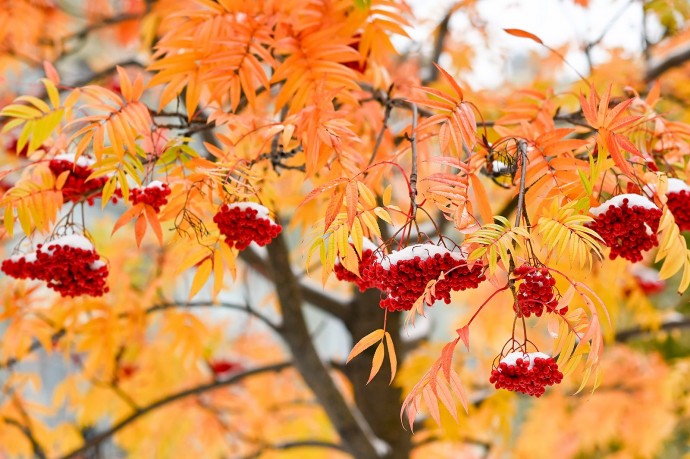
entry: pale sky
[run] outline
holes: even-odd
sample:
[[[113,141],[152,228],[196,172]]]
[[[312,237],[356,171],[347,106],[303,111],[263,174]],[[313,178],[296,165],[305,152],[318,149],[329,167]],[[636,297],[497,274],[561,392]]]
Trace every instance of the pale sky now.
[[[469,75],[462,75],[475,89],[497,87],[504,81],[507,56],[514,53],[525,54],[535,50],[546,53],[544,49],[532,41],[506,35],[501,28],[516,28],[525,30],[538,36],[548,45],[555,48],[568,41],[585,42],[598,38],[604,30],[610,29],[601,43],[606,47],[620,47],[638,54],[642,47],[641,40],[642,18],[641,3],[628,0],[590,0],[590,6],[586,9],[573,4],[572,0],[482,0],[478,6],[481,16],[487,23],[491,35],[496,38],[491,49],[483,49],[474,62],[474,71]],[[423,52],[428,55],[433,39],[433,28],[457,0],[410,0],[417,19],[425,24],[411,33],[415,41],[424,43],[427,48]],[[458,12],[450,25],[457,35],[464,38],[470,43],[483,45],[478,35],[462,12]],[[587,71],[586,59],[582,52],[571,52],[567,57],[568,61],[582,73]],[[607,56],[600,48],[594,48],[592,55],[594,60],[605,60]],[[652,36],[661,29],[655,24],[648,22],[648,33]],[[576,79],[572,73],[568,78]]]

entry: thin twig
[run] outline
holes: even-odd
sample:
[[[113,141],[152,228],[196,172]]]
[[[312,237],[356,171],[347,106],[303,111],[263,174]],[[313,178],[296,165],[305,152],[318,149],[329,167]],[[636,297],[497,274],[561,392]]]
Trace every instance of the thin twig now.
[[[410,190],[411,210],[410,215],[412,220],[414,220],[416,216],[417,206],[416,200],[417,196],[417,192],[418,166],[417,162],[418,158],[417,145],[417,135],[416,133],[418,121],[418,110],[416,104],[411,104],[413,113],[412,122],[412,130],[410,138],[412,162],[411,166],[410,183]]]

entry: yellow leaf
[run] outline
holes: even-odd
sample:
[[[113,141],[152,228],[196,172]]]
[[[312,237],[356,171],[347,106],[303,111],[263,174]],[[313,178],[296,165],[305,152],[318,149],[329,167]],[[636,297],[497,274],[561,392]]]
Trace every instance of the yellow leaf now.
[[[190,291],[189,297],[190,301],[201,289],[205,284],[209,278],[212,270],[213,261],[209,258],[206,258],[198,268],[193,279],[192,284]]]
[[[382,200],[383,206],[387,207],[390,205],[392,197],[392,186],[390,183],[385,189],[384,191]]]

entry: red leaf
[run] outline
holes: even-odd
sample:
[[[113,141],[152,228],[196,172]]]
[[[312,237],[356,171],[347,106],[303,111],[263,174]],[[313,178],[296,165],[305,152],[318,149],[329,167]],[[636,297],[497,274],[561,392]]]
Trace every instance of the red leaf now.
[[[504,29],[505,32],[509,34],[517,37],[526,38],[530,39],[542,45],[544,44],[542,40],[537,36],[529,32],[519,29]]]

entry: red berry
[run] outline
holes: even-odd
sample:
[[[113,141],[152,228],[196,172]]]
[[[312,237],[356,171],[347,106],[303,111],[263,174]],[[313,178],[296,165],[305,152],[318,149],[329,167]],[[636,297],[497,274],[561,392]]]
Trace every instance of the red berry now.
[[[221,376],[240,371],[244,368],[239,362],[231,361],[223,359],[217,359],[219,360],[214,360],[208,363],[209,367],[215,376]]]
[[[93,205],[96,195],[103,187],[108,179],[105,177],[99,177],[89,180],[87,180],[93,172],[90,166],[91,161],[81,156],[75,165],[73,156],[69,155],[59,155],[50,161],[49,167],[54,176],[57,177],[65,171],[69,171],[69,174],[61,190],[63,195],[63,200],[66,201],[78,202],[86,199],[89,205]]]
[[[365,272],[369,273],[371,265],[376,262],[377,258],[373,253],[378,249],[371,241],[364,237],[363,244],[363,252],[361,256],[358,253],[359,261],[359,276],[345,268],[341,263],[339,259],[335,262],[334,269],[337,280],[352,282],[356,284],[361,292],[363,292],[370,288],[376,288],[376,283],[372,277],[365,276]],[[353,244],[350,245],[354,248]]]
[[[612,198],[595,208],[590,209],[590,213],[596,217],[594,221],[585,225],[598,233],[611,250],[609,257],[613,259],[619,256],[633,262],[642,261],[642,252],[647,251],[658,245],[657,232],[661,215],[661,210],[653,204],[650,200],[643,196],[634,194],[623,194]]]
[[[269,216],[268,209],[260,204],[248,202],[224,204],[212,219],[217,225],[227,244],[231,247],[235,247],[239,250],[245,250],[253,241],[263,247],[271,242],[282,230],[282,226],[275,223]]]
[[[670,178],[668,181],[668,189],[666,194],[667,200],[667,205],[674,217],[676,223],[681,231],[690,230],[690,186],[680,179]]]
[[[502,358],[498,366],[492,370],[489,380],[497,390],[501,388],[516,392],[520,392],[532,396],[540,397],[545,391],[545,387],[560,383],[564,375],[558,369],[556,361],[551,357],[540,352],[526,353],[515,351]]]
[[[160,212],[161,207],[167,204],[167,197],[170,195],[171,191],[167,184],[157,181],[153,181],[143,188],[132,188],[130,191],[130,200],[133,205],[143,203],[152,207],[156,213]]]
[[[662,292],[666,286],[666,282],[659,277],[659,273],[657,270],[638,265],[637,265],[632,268],[632,273],[638,285],[645,294],[653,294]]]
[[[436,283],[432,300],[443,300],[446,304],[450,303],[450,292],[455,291],[476,288],[484,279],[484,267],[478,263],[470,266],[460,253],[450,251],[446,248],[429,244],[418,244],[395,251],[387,256],[378,256],[376,261],[363,268],[362,277],[386,293],[386,298],[381,300],[380,307],[392,311],[410,310],[418,298],[422,296],[429,281],[438,279],[443,272],[445,277]]]
[[[552,312],[563,315],[568,311],[567,305],[557,310],[558,304],[558,293],[555,286],[556,282],[554,278],[546,267],[536,267],[528,264],[524,264],[513,270],[517,280],[521,281],[518,288],[518,297],[513,307],[518,317],[530,317],[532,313],[539,317],[543,314],[545,308],[547,312]]]
[[[33,279],[46,281],[48,287],[58,292],[62,297],[73,297],[82,295],[101,296],[109,291],[107,285],[108,267],[106,263],[100,259],[89,240],[79,235],[67,235],[46,243],[38,245],[36,252],[24,255],[14,256],[2,262],[2,271],[12,277],[20,279]]]

